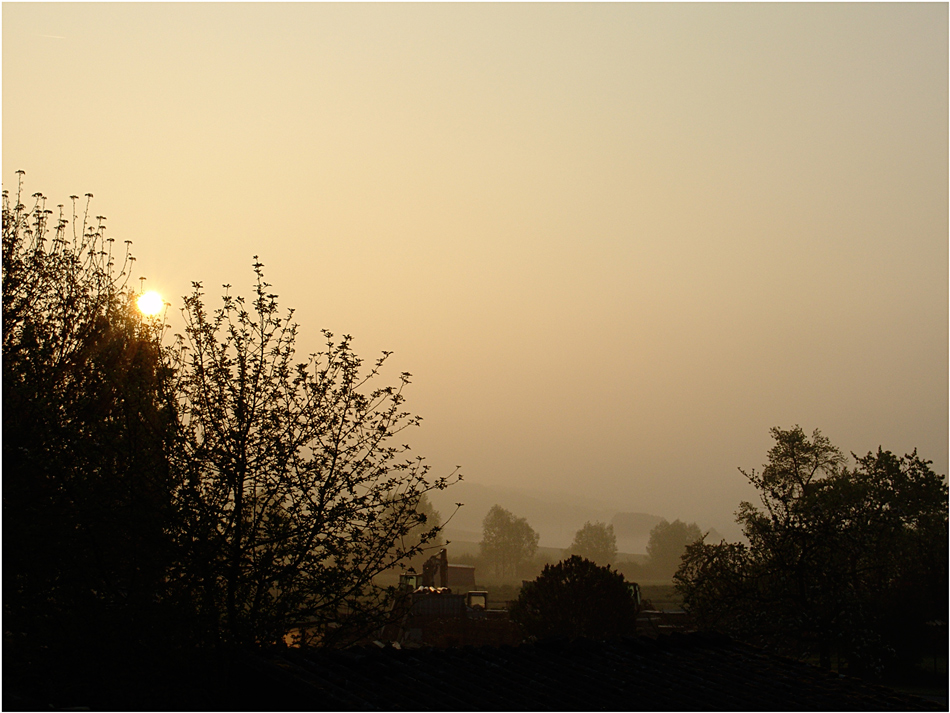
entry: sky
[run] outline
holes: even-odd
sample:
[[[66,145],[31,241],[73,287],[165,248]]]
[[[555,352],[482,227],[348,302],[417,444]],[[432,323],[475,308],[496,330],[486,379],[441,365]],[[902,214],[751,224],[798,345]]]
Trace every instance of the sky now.
[[[137,271],[172,304],[172,331],[181,330],[181,298],[200,280],[212,305],[225,282],[249,295],[255,254],[284,307],[295,309],[301,355],[321,348],[320,329],[353,336],[355,349],[368,361],[391,349],[385,374],[413,373],[406,406],[425,419],[410,442],[440,476],[458,465],[469,482],[597,499],[623,510],[701,521],[729,535],[738,503],[755,495],[737,468],[760,468],[767,456],[770,427],[819,429],[845,452],[917,450],[945,475],[948,458],[948,4],[164,4],[2,4],[2,179],[11,190],[22,168],[27,193],[43,192],[53,205],[89,192],[112,237],[132,240]]]

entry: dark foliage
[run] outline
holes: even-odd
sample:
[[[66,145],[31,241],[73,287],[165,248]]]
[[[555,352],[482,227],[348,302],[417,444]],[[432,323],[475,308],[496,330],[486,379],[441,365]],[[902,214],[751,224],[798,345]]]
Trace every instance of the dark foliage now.
[[[635,634],[637,606],[630,589],[623,576],[608,566],[601,566],[575,555],[554,565],[547,565],[537,579],[524,585],[511,611],[511,618],[523,627],[526,634],[541,639],[555,637],[577,638],[582,637],[598,639]]]
[[[170,631],[162,589],[164,573],[173,556],[169,525],[176,519],[171,496],[175,486],[166,459],[175,408],[163,386],[165,376],[157,344],[156,323],[142,320],[124,287],[132,258],[126,253],[117,267],[101,216],[93,221],[86,212],[78,217],[73,196],[72,232],[61,205],[55,223],[42,195],[34,194],[31,208],[23,204],[19,189],[14,199],[3,193],[3,427],[4,613],[5,640],[24,661],[42,649],[75,647],[108,649],[118,641],[155,643]]]
[[[368,371],[352,349],[349,335],[337,342],[325,331],[326,350],[295,363],[296,325],[280,314],[276,296],[269,291],[258,262],[252,301],[225,293],[220,308],[207,312],[199,283],[185,302],[186,333],[168,352],[168,361],[175,368],[179,423],[171,464],[183,481],[176,502],[186,521],[179,539],[181,559],[169,576],[175,586],[194,597],[196,626],[205,640],[244,644],[275,642],[294,624],[305,625],[308,643],[327,645],[348,644],[380,627],[391,616],[393,590],[376,586],[373,577],[417,555],[438,536],[439,522],[429,522],[422,498],[427,491],[448,487],[450,478],[427,479],[428,467],[421,458],[408,458],[409,446],[392,444],[396,435],[420,422],[402,409],[409,374],[401,374],[399,386],[372,386],[388,354],[384,354]]]
[[[149,679],[160,697],[161,678],[147,673],[155,661],[184,661],[192,651],[203,668],[228,672],[230,658],[242,647],[277,641],[292,627],[304,624],[311,644],[334,647],[358,640],[391,617],[392,591],[375,585],[373,577],[436,543],[440,524],[424,493],[447,486],[454,478],[428,478],[428,466],[392,440],[420,420],[402,410],[408,373],[394,386],[373,386],[387,354],[366,370],[345,336],[300,363],[293,361],[297,326],[281,315],[258,264],[251,303],[225,293],[221,308],[206,312],[199,284],[185,303],[186,336],[163,349],[164,319],[143,317],[127,284],[133,259],[127,247],[116,257],[102,217],[89,216],[90,194],[84,210],[49,210],[41,193],[24,205],[21,173],[15,197],[3,192],[3,359],[4,677],[21,696],[70,706],[95,686],[96,667],[106,667],[129,680],[109,682],[111,688]]]
[[[787,431],[771,429],[776,442],[761,473],[745,474],[760,493],[762,509],[743,502],[737,515],[750,544],[693,544],[688,549],[676,578],[686,606],[699,623],[797,655],[817,655],[827,667],[834,651],[855,673],[872,673],[899,659],[917,660],[931,621],[947,621],[947,484],[915,453],[900,458],[883,449],[856,459],[856,467],[848,468],[841,453],[817,430],[810,439],[797,427]]]

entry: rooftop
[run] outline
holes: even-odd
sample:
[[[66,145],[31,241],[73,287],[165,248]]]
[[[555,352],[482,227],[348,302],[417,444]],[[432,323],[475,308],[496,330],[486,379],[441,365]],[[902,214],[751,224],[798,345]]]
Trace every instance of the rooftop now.
[[[291,650],[271,653],[245,660],[249,680],[259,681],[261,699],[242,698],[249,707],[277,707],[281,709],[400,710],[943,710],[937,704],[770,654],[723,637],[695,633],[624,639],[616,642],[560,641],[516,646],[406,649],[371,647],[341,651]]]

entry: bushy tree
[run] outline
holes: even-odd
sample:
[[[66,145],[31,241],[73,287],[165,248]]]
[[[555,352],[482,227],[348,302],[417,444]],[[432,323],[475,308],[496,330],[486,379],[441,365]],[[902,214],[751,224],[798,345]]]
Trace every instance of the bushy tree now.
[[[167,382],[159,348],[160,324],[142,319],[126,286],[132,259],[127,248],[113,256],[113,240],[105,236],[105,218],[89,216],[90,194],[81,212],[73,195],[70,215],[61,205],[55,215],[38,192],[27,207],[22,196],[22,171],[15,198],[3,191],[3,409],[4,627],[14,645],[64,651],[81,647],[86,653],[124,641],[147,640],[151,646],[166,634],[164,577],[174,554],[170,535],[176,516],[171,497],[176,485],[166,457],[174,426],[174,404],[165,387]]]
[[[127,248],[114,256],[103,218],[78,209],[74,195],[71,215],[60,205],[57,217],[38,193],[24,206],[22,175],[15,197],[3,192],[3,285],[4,643],[26,670],[41,671],[33,654],[83,651],[85,661],[128,644],[242,644],[277,640],[292,625],[307,623],[315,641],[327,645],[355,640],[389,616],[391,591],[375,586],[373,578],[436,541],[440,524],[424,495],[454,478],[428,478],[428,467],[393,440],[419,420],[402,410],[407,373],[393,386],[374,387],[386,354],[367,369],[354,353],[348,336],[336,341],[326,332],[326,350],[300,362],[294,360],[295,325],[282,315],[258,264],[252,301],[226,294],[221,308],[207,312],[199,284],[185,303],[186,335],[162,349],[163,320],[143,318],[127,285],[132,261]]]
[[[753,605],[756,593],[752,559],[747,545],[743,543],[706,543],[700,540],[687,546],[682,558],[681,564],[673,578],[677,589],[683,596],[683,604],[697,623],[704,628],[724,631],[742,638],[755,638],[752,634],[764,625],[761,608]]]
[[[635,599],[623,576],[608,566],[601,567],[586,559],[575,555],[554,565],[547,565],[537,579],[524,585],[511,611],[511,618],[521,626],[526,634],[540,638],[561,637],[575,638],[582,637],[598,639],[634,634],[638,609]]]
[[[744,473],[760,494],[761,508],[742,502],[737,516],[750,545],[696,544],[690,547],[675,578],[686,605],[700,623],[797,654],[817,653],[826,667],[834,650],[858,673],[879,669],[898,652],[916,657],[927,620],[946,620],[947,554],[947,485],[916,453],[899,458],[883,450],[856,459],[856,467],[848,468],[840,451],[816,430],[809,439],[799,427],[788,430],[771,429],[775,442],[763,471]],[[900,625],[895,627],[893,611],[901,610]]]
[[[273,641],[292,623],[307,622],[314,641],[325,645],[352,640],[380,625],[389,614],[391,591],[374,585],[374,577],[415,554],[438,533],[438,524],[428,524],[413,543],[404,538],[426,518],[419,510],[424,493],[450,484],[450,477],[427,480],[428,465],[408,455],[409,446],[392,444],[397,435],[420,421],[402,410],[408,374],[401,374],[398,385],[373,387],[388,352],[367,369],[353,351],[349,335],[337,341],[325,331],[326,349],[304,361],[295,361],[296,326],[290,312],[283,316],[257,261],[251,302],[226,292],[219,308],[207,312],[200,282],[185,302],[186,333],[167,354],[177,373],[179,434],[171,463],[183,482],[177,500],[188,521],[181,533],[182,566],[173,574],[179,585],[196,596],[199,626],[206,637],[236,643]]]
[[[584,526],[576,532],[573,542],[567,551],[567,555],[576,555],[601,565],[613,565],[617,555],[617,548],[613,525],[597,522],[596,523],[586,522]]]
[[[538,549],[539,536],[528,523],[525,518],[517,517],[499,505],[495,505],[489,511],[483,521],[483,535],[480,544],[480,556],[493,570],[497,577],[516,577],[534,557]]]
[[[650,570],[657,578],[669,578],[673,576],[680,564],[680,560],[688,545],[702,539],[703,535],[696,523],[685,523],[677,519],[670,523],[664,519],[651,530],[647,548]]]

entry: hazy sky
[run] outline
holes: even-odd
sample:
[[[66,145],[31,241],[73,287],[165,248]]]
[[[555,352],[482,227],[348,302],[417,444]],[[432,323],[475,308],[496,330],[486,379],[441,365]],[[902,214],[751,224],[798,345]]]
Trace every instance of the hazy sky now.
[[[23,168],[28,192],[43,191],[55,204],[90,191],[114,238],[133,240],[138,270],[178,308],[193,279],[203,281],[211,297],[225,281],[248,291],[251,256],[258,253],[284,306],[296,308],[303,352],[319,348],[319,328],[354,335],[356,350],[369,360],[384,348],[395,352],[387,373],[413,372],[408,406],[426,419],[411,441],[441,475],[458,463],[472,482],[557,490],[607,500],[621,509],[706,521],[725,532],[739,501],[752,495],[736,467],[759,467],[766,458],[770,426],[819,428],[845,451],[918,449],[943,474],[948,464],[948,4],[599,4],[2,4],[3,186],[10,189]]]

